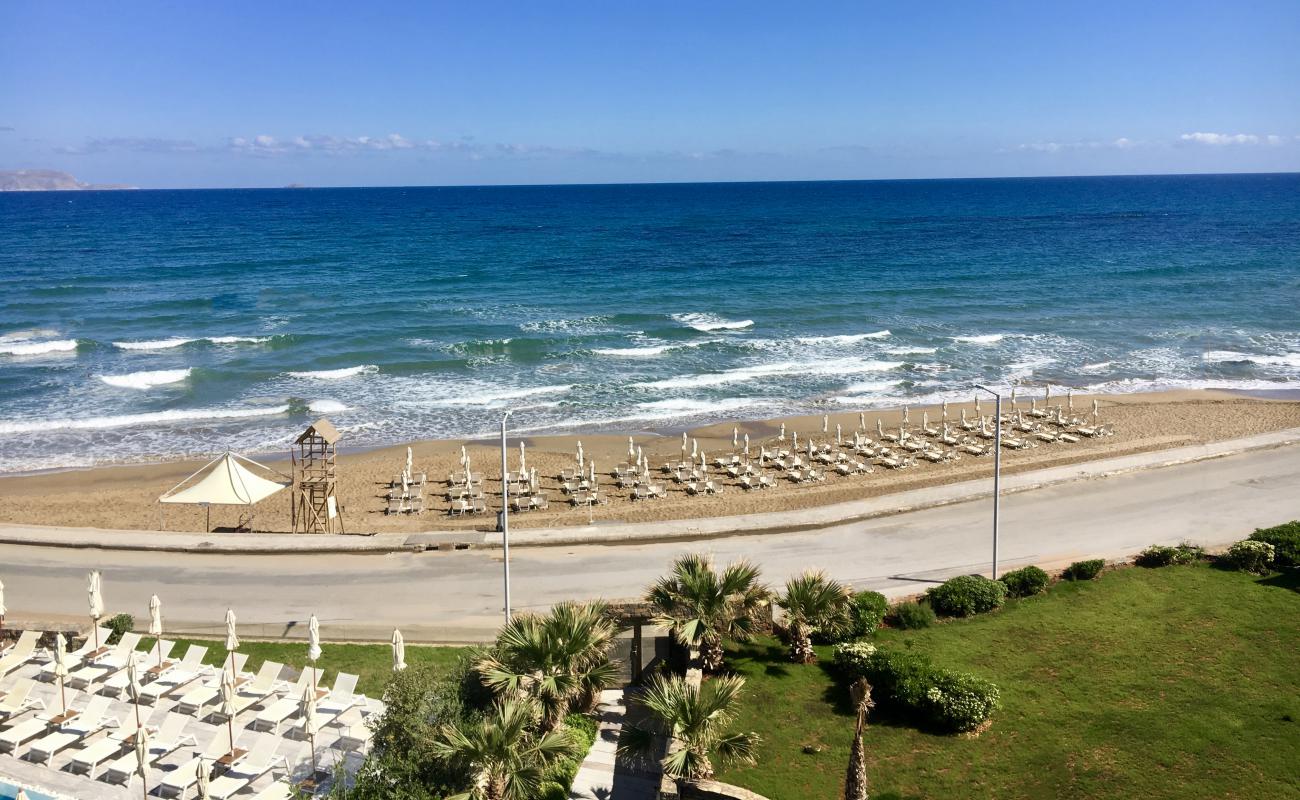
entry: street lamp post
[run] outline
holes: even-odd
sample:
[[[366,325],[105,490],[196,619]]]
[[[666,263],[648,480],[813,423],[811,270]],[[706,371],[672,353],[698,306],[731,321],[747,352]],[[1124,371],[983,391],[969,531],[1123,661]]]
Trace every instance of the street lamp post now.
[[[501,420],[501,468],[502,490],[502,508],[500,522],[500,527],[503,537],[503,569],[504,591],[504,618],[507,625],[511,619],[511,594],[509,549],[508,508],[509,503],[508,492],[507,436],[506,431],[507,421],[512,411],[507,409]]]
[[[983,385],[975,384],[975,388],[985,391],[994,396],[995,400],[995,463],[993,517],[993,544],[992,567],[992,579],[996,581],[998,572],[999,519],[1000,503],[1000,465],[1002,438],[1001,394]]]

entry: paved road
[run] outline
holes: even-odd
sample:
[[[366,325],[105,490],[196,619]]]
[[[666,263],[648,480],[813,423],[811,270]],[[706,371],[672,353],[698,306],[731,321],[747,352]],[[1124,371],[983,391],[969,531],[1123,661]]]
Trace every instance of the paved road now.
[[[102,568],[109,612],[128,611],[144,619],[151,592],[161,596],[168,629],[216,632],[227,605],[235,608],[246,636],[304,635],[306,615],[317,612],[328,638],[385,638],[395,624],[411,639],[465,641],[483,638],[496,623],[501,607],[501,555],[496,551],[371,555],[239,556],[232,555],[140,553],[0,546],[0,579],[4,580],[11,617],[81,617],[85,608],[85,570]],[[990,569],[990,500],[964,503],[799,533],[731,537],[704,542],[515,549],[511,556],[515,608],[541,608],[568,597],[634,598],[679,553],[688,548],[712,551],[721,561],[744,555],[758,563],[773,583],[807,567],[818,567],[857,586],[903,595],[947,576]],[[1087,557],[1118,557],[1154,542],[1176,542],[1186,537],[1206,545],[1229,543],[1262,526],[1300,517],[1300,446],[1292,446],[1030,491],[1003,499],[1002,566],[1036,563],[1047,566]]]

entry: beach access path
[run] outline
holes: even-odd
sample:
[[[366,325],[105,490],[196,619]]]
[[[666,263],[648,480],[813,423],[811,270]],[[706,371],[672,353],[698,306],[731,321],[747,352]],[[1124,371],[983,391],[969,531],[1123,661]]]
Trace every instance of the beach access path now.
[[[125,611],[145,620],[150,594],[162,597],[167,631],[219,635],[227,606],[238,611],[241,634],[250,638],[305,637],[306,617],[316,612],[328,639],[387,639],[395,625],[412,641],[468,642],[490,637],[502,618],[502,554],[499,548],[420,552],[227,554],[81,549],[0,544],[0,579],[4,579],[11,620],[84,621],[86,570],[101,569],[109,614]],[[721,562],[744,556],[762,567],[765,579],[775,584],[807,568],[823,568],[834,578],[896,596],[918,592],[951,575],[988,571],[991,559],[991,502],[985,497],[785,533],[737,534],[708,540],[616,541],[511,549],[513,608],[539,610],[568,598],[635,599],[682,551],[708,551]],[[1176,543],[1186,538],[1207,546],[1227,545],[1257,528],[1300,517],[1300,443],[1289,443],[1156,468],[1124,470],[1105,477],[1048,484],[1010,494],[1002,499],[1001,570],[1028,564],[1050,567],[1089,557],[1119,558],[1153,543]]]

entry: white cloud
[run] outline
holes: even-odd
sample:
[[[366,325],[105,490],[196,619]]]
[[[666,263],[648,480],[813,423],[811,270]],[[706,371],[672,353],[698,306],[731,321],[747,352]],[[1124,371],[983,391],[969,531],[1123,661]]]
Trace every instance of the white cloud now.
[[[1142,142],[1133,140],[1126,137],[1121,137],[1113,140],[1089,140],[1062,142],[1051,141],[1027,143],[1017,146],[1018,150],[1031,152],[1054,153],[1076,150],[1127,149],[1141,145]]]
[[[424,150],[435,151],[445,149],[460,149],[456,147],[447,147],[436,140],[431,139],[418,141],[409,139],[396,132],[382,137],[362,136],[353,137],[313,134],[296,136],[285,140],[264,134],[251,137],[233,137],[228,142],[229,149],[246,154],[267,156],[309,152],[314,152],[331,154],[369,151]]]
[[[1194,132],[1182,134],[1179,139],[1185,142],[1215,146],[1238,145],[1257,145],[1261,144],[1278,145],[1283,144],[1283,137],[1276,135],[1260,135],[1243,133],[1231,134],[1208,132]]]

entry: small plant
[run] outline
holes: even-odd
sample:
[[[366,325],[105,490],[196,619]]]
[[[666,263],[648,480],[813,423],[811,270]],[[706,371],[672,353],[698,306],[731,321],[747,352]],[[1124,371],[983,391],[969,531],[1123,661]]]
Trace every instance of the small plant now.
[[[1134,563],[1142,567],[1154,568],[1175,565],[1189,564],[1203,557],[1203,548],[1190,543],[1185,542],[1175,547],[1158,545],[1152,545],[1145,549],[1134,559]]]
[[[889,620],[892,625],[901,629],[919,629],[929,627],[936,622],[936,615],[934,611],[928,604],[920,602],[904,602],[894,606],[889,616]]]
[[[877,652],[876,645],[864,642],[852,642],[836,645],[834,651],[834,662],[837,668],[855,676],[863,674],[871,657]]]
[[[1105,561],[1101,559],[1092,559],[1075,562],[1068,566],[1062,573],[1062,578],[1066,580],[1077,581],[1091,580],[1097,577],[1105,566]]]
[[[927,656],[918,653],[877,650],[865,655],[853,645],[839,645],[835,651],[835,663],[843,679],[850,682],[866,677],[873,688],[872,694],[880,701],[917,717],[918,721],[951,733],[975,730],[985,724],[999,705],[999,691],[995,685],[971,675],[934,666]]]
[[[1236,570],[1260,574],[1268,574],[1275,559],[1275,549],[1272,544],[1262,541],[1247,539],[1235,543],[1227,552],[1220,562]]]
[[[135,623],[133,616],[127,613],[121,613],[109,619],[105,626],[110,630],[110,635],[105,643],[110,644],[116,644],[122,637],[126,633],[133,631]]]
[[[964,617],[993,610],[1001,606],[1007,595],[1007,586],[1001,582],[991,580],[982,576],[968,575],[953,578],[927,591],[927,597],[931,606],[938,615]]]
[[[1275,565],[1279,567],[1293,567],[1300,566],[1300,521],[1294,521],[1266,529],[1257,529],[1248,539],[1268,543],[1274,547]]]
[[[859,638],[872,635],[881,625],[889,611],[889,602],[880,592],[864,591],[853,595],[853,615],[854,635]]]
[[[1001,580],[1007,587],[1010,597],[1027,597],[1039,594],[1045,590],[1049,581],[1049,576],[1045,571],[1036,566],[1028,566],[1021,569],[1009,572],[1003,575]]]

